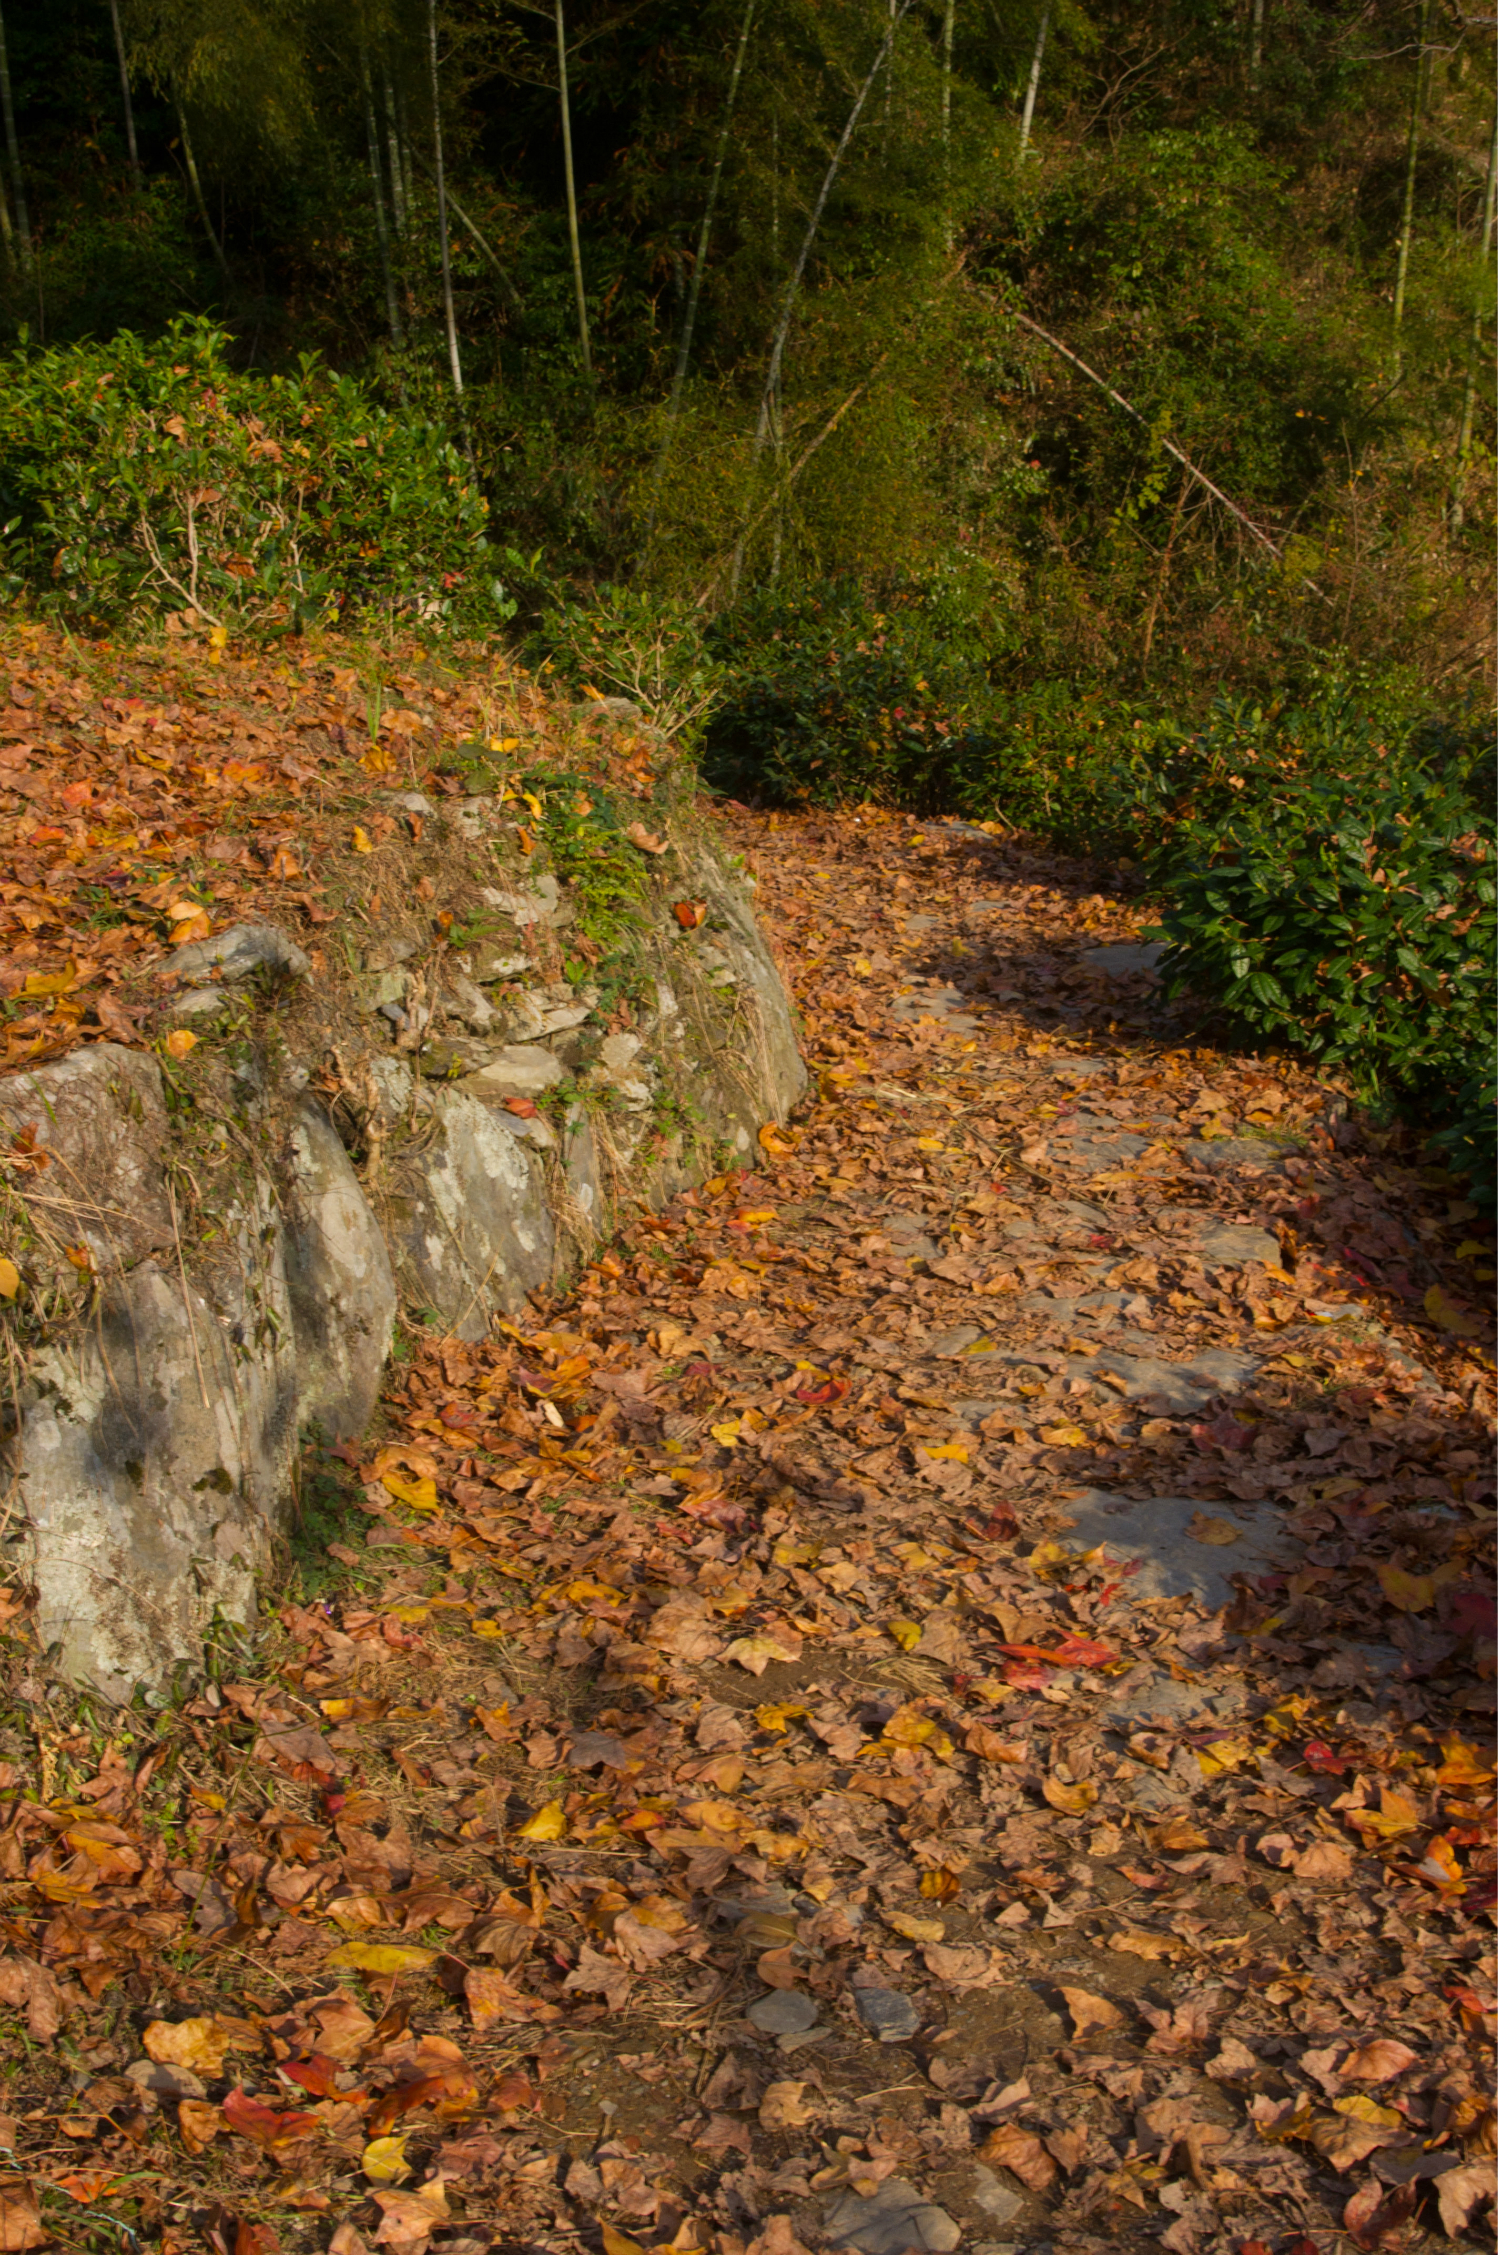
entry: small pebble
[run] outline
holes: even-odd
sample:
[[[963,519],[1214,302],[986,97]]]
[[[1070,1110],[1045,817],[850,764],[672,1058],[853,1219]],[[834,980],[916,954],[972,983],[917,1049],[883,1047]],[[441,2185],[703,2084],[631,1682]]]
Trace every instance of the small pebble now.
[[[919,2016],[912,2002],[904,1994],[877,1988],[863,1988],[853,1992],[856,2011],[865,2028],[882,2043],[895,2043],[914,2037],[920,2024]]]

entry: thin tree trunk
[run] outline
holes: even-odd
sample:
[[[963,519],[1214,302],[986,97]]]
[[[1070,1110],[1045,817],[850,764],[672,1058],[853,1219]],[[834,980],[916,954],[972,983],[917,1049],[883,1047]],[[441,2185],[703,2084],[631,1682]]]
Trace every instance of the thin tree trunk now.
[[[1017,325],[1038,338],[1100,389],[1123,412],[1144,429],[1152,429],[1146,417],[1071,349],[1028,317],[1016,312],[1011,315]],[[1190,477],[1210,495],[1272,555],[1279,559],[1282,552],[1277,543],[1216,485],[1199,468],[1180,448],[1167,438],[1160,437],[1158,444],[1184,468]],[[1324,593],[1312,582],[1306,581],[1319,594]]]
[[[755,461],[762,453],[780,380],[785,351],[805,272],[836,177],[868,97],[892,49],[899,26],[914,0],[898,0],[898,12],[892,15],[882,44],[853,104],[826,171],[783,296],[760,405],[753,454]]]
[[[1250,92],[1256,95],[1260,89],[1262,61],[1265,0],[1252,0],[1250,27],[1250,39],[1248,80]]]
[[[472,467],[472,452],[464,407],[463,380],[452,287],[448,233],[444,159],[441,126],[436,7],[436,0],[428,0],[428,41],[433,111],[434,175],[437,193],[439,241],[444,311],[451,377],[466,451]]]
[[[1418,12],[1418,47],[1414,85],[1411,100],[1403,203],[1399,237],[1392,320],[1396,377],[1403,373],[1402,332],[1411,245],[1420,142],[1425,54],[1429,0],[1420,0]]]
[[[1460,526],[1462,519],[1460,485],[1470,454],[1473,435],[1478,372],[1482,356],[1484,282],[1491,253],[1495,222],[1495,191],[1498,187],[1498,112],[1495,112],[1493,135],[1490,143],[1481,237],[1479,281],[1474,304],[1461,418],[1456,455],[1456,474],[1450,515],[1454,524]]]
[[[581,356],[586,379],[591,391],[594,382],[593,374],[577,211],[567,67],[564,0],[555,0],[555,17],[566,198],[571,255],[577,310]]]
[[[942,31],[941,132],[942,142],[946,249],[951,250],[953,233],[951,205],[951,106],[952,64],[955,26],[955,0],[945,0]]]
[[[202,188],[188,129],[185,112],[180,97],[174,97],[176,114],[184,164],[197,208],[215,259],[226,279],[229,271],[223,246],[212,222]]]
[[[667,445],[679,410],[688,375],[695,325],[710,237],[727,151],[732,118],[757,1],[748,0],[728,88],[721,131],[700,230],[668,406]]]
[[[1022,160],[1027,152],[1035,108],[1051,14],[1050,0],[1045,0],[1040,17],[1022,114],[1017,156]]]
[[[469,234],[477,247],[488,262],[502,285],[512,306],[518,310],[523,303],[513,279],[475,222],[459,203],[449,187],[445,190],[448,209]],[[430,171],[416,151],[416,162],[423,170]]]
[[[16,128],[3,14],[0,10],[0,113],[3,117],[7,156],[11,175],[15,209],[14,228],[21,272],[29,276],[32,265],[32,242]]]
[[[139,191],[141,177],[128,66],[119,9],[118,0],[109,0],[110,11],[120,77],[129,168],[133,187]]]
[[[379,144],[367,58],[361,49],[360,60],[361,88],[364,106],[372,197],[388,322],[393,346],[399,352],[403,341],[386,217]]]
[[[401,137],[397,117],[396,105],[388,71],[382,71],[382,107],[391,187],[392,220],[396,239],[403,243],[407,230],[407,209],[401,157]]]
[[[17,263],[15,238],[9,206],[9,201],[4,182],[0,178],[0,250],[3,254],[4,265],[7,275],[14,275]]]
[[[1141,673],[1147,672],[1151,654],[1156,625],[1169,573],[1174,548],[1190,480],[1182,477],[1144,630],[1141,657]]]

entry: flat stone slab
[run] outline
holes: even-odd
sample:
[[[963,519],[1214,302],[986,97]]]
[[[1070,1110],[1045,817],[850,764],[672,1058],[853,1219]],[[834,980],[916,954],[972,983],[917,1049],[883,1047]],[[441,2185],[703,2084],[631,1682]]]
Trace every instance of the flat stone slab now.
[[[464,1077],[461,1085],[465,1092],[484,1101],[500,1101],[509,1096],[535,1097],[564,1079],[564,1069],[560,1060],[549,1050],[533,1043],[505,1046],[491,1053],[484,1065]]]
[[[1159,1397],[1184,1415],[1201,1407],[1215,1394],[1238,1392],[1250,1382],[1258,1367],[1256,1358],[1234,1350],[1208,1348],[1185,1363],[1167,1363],[1104,1345],[1089,1357],[1075,1359],[1070,1368],[1077,1373],[1111,1371],[1122,1381],[1127,1398]]]
[[[798,2034],[811,2029],[819,2019],[819,2008],[815,2000],[802,1992],[794,1990],[774,1990],[754,2001],[747,2010],[747,2019],[764,2034],[779,2036]]]
[[[1149,1147],[1149,1138],[1121,1131],[1110,1135],[1058,1137],[1051,1146],[1051,1155],[1060,1160],[1067,1160],[1090,1176],[1111,1171],[1139,1158]]]
[[[1226,1690],[1214,1691],[1207,1685],[1180,1682],[1145,1665],[1108,1687],[1106,1712],[1110,1720],[1131,1727],[1153,1724],[1183,1724],[1199,1717],[1209,1722],[1215,1717],[1226,1721],[1247,1705],[1247,1694],[1239,1681],[1230,1681]]]
[[[274,924],[247,922],[233,925],[211,938],[185,944],[166,957],[158,970],[189,982],[198,981],[215,972],[225,981],[242,980],[261,968],[295,977],[305,977],[311,970],[310,957]]]
[[[869,2197],[846,2193],[824,2213],[824,2232],[833,2246],[859,2251],[861,2256],[892,2256],[892,2252],[918,2252],[918,2256],[944,2256],[960,2247],[962,2232],[950,2215],[902,2178],[889,2178]]]
[[[1253,1520],[1238,1517],[1227,1504],[1169,1497],[1136,1501],[1097,1490],[1067,1500],[1065,1515],[1073,1524],[1062,1531],[1062,1541],[1078,1551],[1102,1546],[1125,1570],[1121,1595],[1135,1601],[1172,1597],[1192,1597],[1210,1613],[1229,1603],[1235,1595],[1229,1577],[1235,1573],[1257,1574],[1284,1568],[1301,1548],[1267,1512]],[[1191,1532],[1192,1526],[1237,1529],[1236,1541],[1214,1542]]]
[[[1122,978],[1144,972],[1153,972],[1166,952],[1166,944],[1159,942],[1111,944],[1086,952],[1084,961],[1111,977]]]
[[[1182,1156],[1214,1172],[1223,1172],[1249,1165],[1263,1172],[1283,1172],[1283,1155],[1279,1148],[1265,1140],[1254,1138],[1228,1137],[1214,1140],[1191,1140],[1182,1147]]]
[[[1247,1226],[1209,1224],[1202,1233],[1197,1245],[1203,1262],[1209,1266],[1241,1266],[1253,1262],[1278,1266],[1281,1258],[1278,1240],[1267,1232]]]
[[[1042,1061],[1044,1070],[1059,1076],[1081,1080],[1109,1074],[1114,1068],[1111,1060],[1079,1055]]]

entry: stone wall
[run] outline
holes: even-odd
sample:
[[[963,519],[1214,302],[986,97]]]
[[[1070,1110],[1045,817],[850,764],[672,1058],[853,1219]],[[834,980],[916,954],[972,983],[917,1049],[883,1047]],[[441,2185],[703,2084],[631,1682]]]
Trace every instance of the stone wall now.
[[[39,1591],[38,1630],[65,1672],[116,1699],[197,1659],[214,1611],[246,1620],[287,1518],[299,1439],[314,1423],[329,1438],[358,1436],[371,1416],[399,1309],[470,1339],[559,1279],[629,1202],[658,1202],[725,1159],[747,1157],[764,1122],[783,1119],[805,1083],[791,1010],[742,881],[695,826],[674,844],[670,885],[656,887],[639,942],[642,1006],[630,1031],[603,1032],[588,988],[541,977],[573,912],[566,886],[544,873],[484,894],[493,941],[424,958],[408,943],[373,941],[350,972],[328,973],[274,925],[239,925],[168,959],[166,1012],[219,1060],[196,1105],[151,1052],[103,1044],[0,1081],[0,1122],[22,1160],[11,1171],[30,1322],[11,1424],[4,1538],[12,1568]],[[702,924],[685,930],[669,904],[674,889],[702,905]],[[214,1050],[213,1033],[233,1022],[239,1038]]]

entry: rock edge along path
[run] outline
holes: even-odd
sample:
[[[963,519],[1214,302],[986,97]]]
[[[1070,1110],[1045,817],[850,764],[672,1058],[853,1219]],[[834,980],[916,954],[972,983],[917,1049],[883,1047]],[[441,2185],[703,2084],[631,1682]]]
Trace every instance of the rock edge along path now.
[[[61,2019],[93,2079],[65,2103],[72,2170],[145,2152],[173,2222],[160,2243],[361,2249],[986,2250],[1486,2248],[1492,2171],[1491,1359],[1473,1327],[1486,1241],[1452,1188],[1353,1141],[1338,1095],[1290,1067],[1204,1053],[1159,1015],[1147,972],[1092,953],[1137,944],[1129,908],[1085,890],[1085,872],[959,827],[848,817],[740,824],[802,1005],[817,1094],[759,1156],[627,1228],[568,1295],[488,1341],[432,1341],[387,1385],[385,1433],[355,1455],[367,1518],[331,1555],[349,1580],[285,1607],[267,1662],[185,1710],[190,1786],[134,1787],[147,1762],[57,1747],[54,1797],[15,1816],[27,1860],[6,1907],[32,1951],[0,1962],[0,1995]],[[56,2116],[12,2083],[22,2163],[55,2171]],[[175,1865],[135,1831],[147,1807],[170,1826]],[[88,1800],[122,1837],[79,1824]]]

